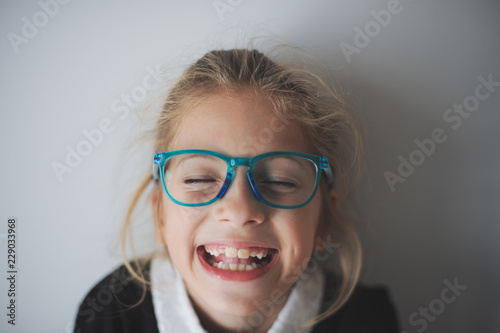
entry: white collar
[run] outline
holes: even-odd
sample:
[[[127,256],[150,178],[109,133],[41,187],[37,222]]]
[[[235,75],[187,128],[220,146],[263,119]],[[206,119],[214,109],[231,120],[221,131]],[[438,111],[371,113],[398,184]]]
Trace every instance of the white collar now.
[[[202,327],[190,301],[180,274],[166,257],[157,257],[152,260],[151,267],[152,296],[155,313],[160,333],[174,332],[207,333]],[[323,292],[324,278],[321,270],[317,269],[310,273],[305,273],[298,279],[277,319],[267,333],[278,333],[287,332],[306,333],[310,332],[312,328],[300,328],[301,324],[316,316],[319,312]]]

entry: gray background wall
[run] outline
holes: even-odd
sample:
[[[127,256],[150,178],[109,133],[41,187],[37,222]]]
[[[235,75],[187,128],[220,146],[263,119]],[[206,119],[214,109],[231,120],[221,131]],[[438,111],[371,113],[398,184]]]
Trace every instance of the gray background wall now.
[[[8,300],[6,278],[0,278],[1,332],[69,332],[79,302],[90,286],[122,261],[115,246],[123,211],[140,171],[140,157],[149,159],[149,150],[145,148],[134,159],[126,148],[134,139],[139,117],[121,101],[121,95],[135,93],[140,108],[146,99],[140,96],[143,79],[158,65],[173,73],[211,48],[244,45],[247,36],[271,34],[309,50],[329,66],[342,85],[351,92],[365,120],[368,139],[368,183],[360,190],[361,212],[365,222],[358,226],[365,244],[364,282],[389,285],[400,316],[403,330],[410,332],[500,332],[500,248],[499,244],[500,140],[500,86],[493,86],[488,97],[474,99],[479,76],[500,83],[500,7],[497,1],[403,1],[392,9],[393,1],[220,1],[231,8],[219,16],[212,1],[70,1],[65,4],[43,8],[50,0],[3,2],[0,6],[1,97],[0,249],[2,270],[6,272],[6,249],[7,217],[18,218],[18,291],[17,326],[10,326],[4,313]],[[109,118],[111,129],[83,160],[59,181],[52,167],[53,162],[65,163],[67,145],[74,150],[85,138],[82,131],[94,129]],[[391,189],[384,173],[398,173],[399,157],[419,164]],[[446,137],[428,156],[418,152],[417,140],[429,139],[438,127]],[[442,291],[455,280],[468,288],[448,304],[440,300]],[[465,102],[476,110],[458,117],[447,110]],[[382,26],[371,11],[377,12],[392,7],[391,20]],[[358,49],[348,58],[341,49],[348,44]],[[417,312],[430,306],[429,320]],[[369,32],[368,40],[362,40],[357,29]],[[410,318],[416,311],[418,323],[410,323]],[[120,114],[112,110],[121,105]]]

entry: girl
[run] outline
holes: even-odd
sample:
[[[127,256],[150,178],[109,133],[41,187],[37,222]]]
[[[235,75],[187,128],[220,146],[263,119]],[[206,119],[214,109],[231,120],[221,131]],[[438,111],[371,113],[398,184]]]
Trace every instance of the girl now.
[[[188,68],[168,94],[157,124],[153,172],[141,185],[129,210],[124,230],[126,240],[133,211],[142,196],[149,195],[152,204],[156,234],[164,250],[162,255],[128,261],[93,288],[81,305],[76,320],[75,332],[398,332],[395,312],[384,289],[370,289],[357,285],[361,264],[361,251],[358,238],[344,211],[359,174],[363,140],[356,118],[344,96],[313,72],[279,64],[256,50],[235,49],[209,52]],[[326,264],[333,266],[331,270],[320,268]]]

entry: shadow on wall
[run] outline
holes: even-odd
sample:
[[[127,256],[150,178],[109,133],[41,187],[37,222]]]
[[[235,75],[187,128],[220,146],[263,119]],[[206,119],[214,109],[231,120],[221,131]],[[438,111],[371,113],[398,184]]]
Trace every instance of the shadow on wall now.
[[[363,281],[389,284],[399,311],[402,327],[409,332],[438,331],[476,331],[493,332],[500,307],[500,290],[496,285],[500,275],[499,260],[500,247],[495,239],[499,232],[498,220],[499,176],[492,179],[500,159],[495,143],[500,139],[498,131],[499,115],[493,108],[500,96],[500,75],[482,70],[462,85],[444,91],[430,79],[432,72],[419,78],[405,75],[393,66],[370,64],[370,69],[357,67],[359,74],[353,77],[353,93],[366,124],[368,147],[367,157],[368,161],[367,173],[369,180],[361,189],[360,199],[363,221],[358,228],[364,245],[365,262]],[[439,80],[447,80],[442,69]]]

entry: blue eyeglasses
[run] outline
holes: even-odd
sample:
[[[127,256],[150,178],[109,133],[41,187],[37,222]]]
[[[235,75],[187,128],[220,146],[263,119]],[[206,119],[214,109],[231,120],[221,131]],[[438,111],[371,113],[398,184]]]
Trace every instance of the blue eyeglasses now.
[[[156,181],[161,180],[165,193],[174,203],[184,206],[195,207],[208,205],[223,197],[229,188],[234,178],[237,165],[247,167],[247,179],[254,195],[257,199],[272,207],[288,209],[298,208],[307,205],[313,198],[318,188],[323,170],[329,186],[333,185],[333,176],[327,158],[306,153],[283,151],[265,153],[251,158],[231,157],[212,151],[192,149],[194,150],[182,150],[158,153],[154,155],[153,176]]]

